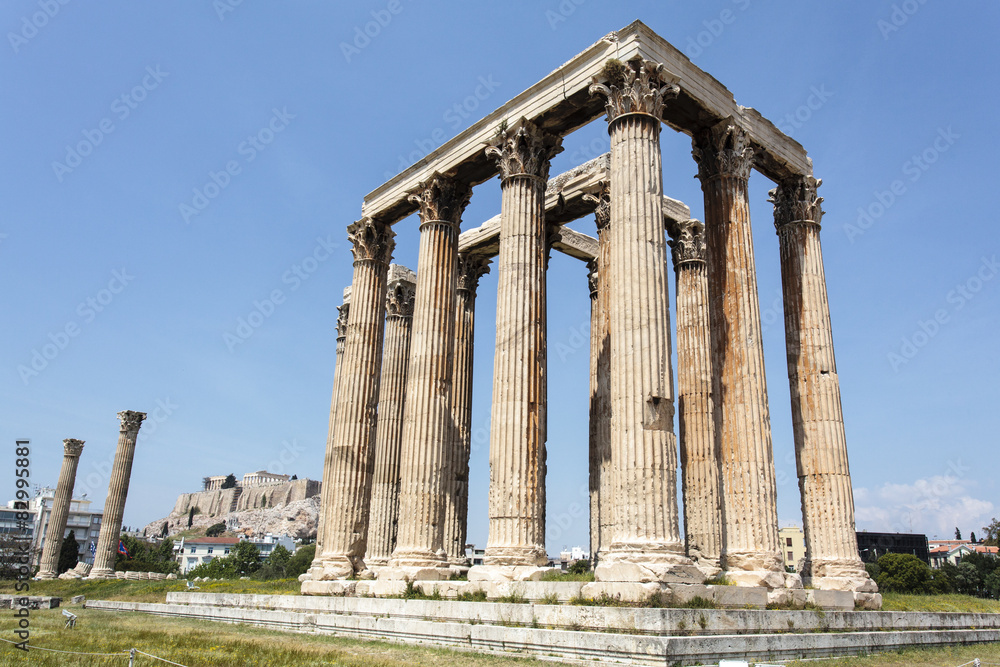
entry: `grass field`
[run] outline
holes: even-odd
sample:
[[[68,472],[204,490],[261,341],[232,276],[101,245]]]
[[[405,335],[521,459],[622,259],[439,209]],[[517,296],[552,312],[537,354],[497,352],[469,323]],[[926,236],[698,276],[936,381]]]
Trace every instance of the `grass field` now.
[[[912,595],[892,593],[885,593],[883,597],[883,610],[890,611],[912,611],[1000,613],[1000,600],[986,599],[963,595],[954,594],[938,595]]]
[[[56,580],[31,581],[29,594],[37,596],[55,596],[63,598],[66,604],[72,596],[83,595],[88,599],[127,600],[138,602],[165,602],[168,591],[188,591],[185,580],[139,581],[119,580]],[[268,581],[238,580],[199,582],[193,584],[201,587],[199,592],[220,593],[237,593],[287,595],[299,595],[301,583],[294,579]],[[13,581],[0,581],[0,594],[14,594],[15,590]]]

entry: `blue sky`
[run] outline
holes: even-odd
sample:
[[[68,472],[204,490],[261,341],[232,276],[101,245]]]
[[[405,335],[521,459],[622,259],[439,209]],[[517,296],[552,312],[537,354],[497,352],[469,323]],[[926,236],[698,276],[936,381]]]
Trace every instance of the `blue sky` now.
[[[55,484],[64,437],[86,440],[76,486],[102,506],[117,435],[117,410],[149,412],[137,449],[125,523],[138,526],[168,513],[178,493],[198,490],[202,476],[270,469],[320,479],[334,362],[336,307],[352,273],[345,227],[360,217],[361,198],[393,174],[532,84],[607,33],[640,19],[806,147],[824,184],[823,245],[860,529],[913,531],[949,538],[957,524],[965,535],[998,514],[997,458],[1000,297],[999,240],[991,194],[995,186],[1000,8],[993,3],[926,0],[824,3],[735,1],[428,3],[380,0],[351,3],[198,1],[154,3],[11,0],[0,7],[0,78],[5,92],[0,111],[0,267],[4,341],[0,348],[0,442],[9,473],[0,482],[6,499],[14,496],[14,439],[31,438],[33,483]],[[548,550],[586,543],[588,300],[583,264],[554,255],[549,272]],[[750,190],[782,524],[801,524],[792,448],[777,246],[764,176],[753,175]],[[483,278],[478,299],[470,541],[486,543],[489,426],[496,277]],[[703,206],[688,137],[663,129],[664,192],[689,204],[700,219]],[[551,171],[558,173],[607,150],[606,124],[601,119],[567,137]],[[496,179],[477,186],[462,229],[471,228],[499,212],[500,192]],[[398,223],[396,261],[416,269],[417,231],[415,216]],[[252,336],[233,343],[240,322],[257,310]],[[571,226],[593,235],[590,217]]]

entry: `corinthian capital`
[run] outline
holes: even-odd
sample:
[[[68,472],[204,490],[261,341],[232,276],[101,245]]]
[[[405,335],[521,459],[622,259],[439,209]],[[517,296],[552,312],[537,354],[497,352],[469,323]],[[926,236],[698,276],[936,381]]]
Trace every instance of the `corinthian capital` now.
[[[387,288],[386,317],[399,317],[401,318],[412,317],[414,311],[415,299],[415,285],[411,282],[399,280],[391,283]]]
[[[78,457],[80,456],[84,447],[84,441],[76,439],[66,439],[63,441],[64,445],[64,456]]]
[[[677,96],[680,91],[676,77],[662,64],[637,57],[626,63],[611,59],[607,62],[600,75],[594,78],[589,90],[591,94],[601,94],[605,96],[607,119],[609,124],[622,115],[633,113],[645,113],[661,119],[665,102]]]
[[[610,183],[607,179],[599,182],[599,190],[594,194],[584,194],[582,199],[590,203],[594,203],[596,207],[594,212],[598,235],[600,236],[607,227],[610,221],[611,210],[610,197]]]
[[[667,230],[671,239],[669,243],[672,251],[674,268],[678,271],[685,263],[706,262],[706,249],[703,223],[695,219],[690,219],[682,222],[667,221]]]
[[[484,275],[489,272],[490,258],[480,255],[469,253],[460,253],[458,256],[457,289],[474,294],[478,287],[479,279]]]
[[[356,261],[372,261],[377,263],[388,264],[391,258],[395,243],[394,238],[394,233],[389,225],[365,217],[349,226],[347,230],[348,234],[348,239],[352,244],[352,252]]]
[[[408,196],[409,201],[419,204],[421,222],[441,221],[450,222],[456,226],[460,224],[462,215],[471,198],[471,186],[467,183],[435,173],[428,181],[422,183],[412,192]]]
[[[350,302],[345,302],[342,306],[338,307],[337,327],[337,338],[345,338],[350,308]]]
[[[754,151],[750,144],[749,136],[744,129],[734,123],[730,118],[694,134],[692,154],[699,167],[699,178],[703,181],[718,177],[732,177],[746,182],[749,178],[754,160]]]
[[[146,418],[146,413],[143,413],[135,411],[124,411],[117,413],[117,415],[120,421],[120,432],[127,432],[138,431],[141,426],[142,421]]]
[[[502,182],[513,176],[524,175],[532,176],[538,179],[544,184],[548,179],[550,159],[562,151],[562,138],[542,130],[526,118],[522,118],[515,128],[502,127],[491,145],[486,148],[486,154],[496,159]]]
[[[821,206],[823,198],[818,196],[818,188],[823,182],[811,176],[798,176],[781,181],[777,187],[769,191],[769,201],[774,204],[775,226],[779,232],[787,225],[798,222],[811,222],[820,224],[823,213]]]
[[[587,273],[588,285],[591,299],[595,299],[598,295],[599,283],[600,279],[598,262],[596,259],[592,259],[587,262],[588,274]]]

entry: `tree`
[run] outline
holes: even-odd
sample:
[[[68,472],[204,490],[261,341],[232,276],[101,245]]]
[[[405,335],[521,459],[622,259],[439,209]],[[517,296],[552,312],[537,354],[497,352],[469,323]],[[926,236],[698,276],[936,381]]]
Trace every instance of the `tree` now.
[[[315,557],[316,544],[312,544],[301,547],[294,552],[286,568],[286,577],[292,578],[296,578],[307,571]]]
[[[191,507],[189,511],[187,526],[189,528],[191,528],[193,524],[193,520],[195,512],[195,508]]]
[[[258,548],[249,541],[240,541],[232,551],[230,557],[234,562],[235,569],[238,576],[248,576],[257,571],[260,567],[260,553]]]
[[[973,530],[970,534],[970,541],[973,545],[977,543],[976,535],[974,531]]]
[[[931,592],[932,573],[928,565],[918,558],[910,554],[902,554],[890,553],[882,556],[877,560],[880,570],[877,581],[880,591],[885,592],[912,593],[924,593]]]
[[[166,538],[169,533],[169,526],[168,522],[164,522],[161,529],[160,536],[162,538]]]
[[[206,537],[217,537],[221,535],[225,532],[226,526],[225,522],[219,522],[209,527],[206,531]]]
[[[959,528],[957,526],[955,529],[955,539],[958,540],[962,540],[961,532]]]
[[[290,481],[293,481],[298,479],[296,474],[293,474],[290,479]]]
[[[581,559],[571,563],[567,569],[568,573],[581,575],[590,571],[590,561],[585,559]]]
[[[985,534],[984,544],[991,546],[998,546],[998,538],[1000,538],[1000,520],[993,518],[989,526],[982,527]]]
[[[57,574],[61,574],[75,567],[78,563],[79,545],[75,537],[75,533],[72,529],[63,541],[59,557],[57,569]]]
[[[260,568],[255,574],[255,578],[263,580],[282,579],[287,577],[287,571],[292,555],[283,545],[277,545],[269,556]]]
[[[220,488],[225,489],[235,488],[237,484],[236,478],[234,474],[230,472],[226,477]]]

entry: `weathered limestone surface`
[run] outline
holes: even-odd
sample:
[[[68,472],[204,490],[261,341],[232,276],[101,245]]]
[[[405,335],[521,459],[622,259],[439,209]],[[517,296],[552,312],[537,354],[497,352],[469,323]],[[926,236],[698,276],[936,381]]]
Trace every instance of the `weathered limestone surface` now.
[[[685,540],[688,554],[709,577],[719,573],[722,538],[722,518],[719,479],[720,469],[714,441],[710,323],[704,227],[698,220],[690,219],[683,222],[668,223],[676,277],[679,432],[684,512]]]
[[[659,133],[664,101],[678,93],[661,64],[638,60],[626,64],[621,79],[593,85],[591,91],[604,95],[611,142],[611,182],[608,254],[611,267],[609,304],[611,425],[610,436],[614,499],[612,543],[594,573],[598,581],[667,582],[700,582],[705,578],[686,556],[680,536],[676,495],[676,442],[673,432],[674,409],[671,378],[667,272]]]
[[[45,542],[37,578],[42,579],[51,579],[56,578],[60,552],[63,542],[79,459],[83,449],[84,441],[67,438],[64,442],[64,456],[45,535]]]
[[[524,578],[534,576],[535,568],[548,562],[545,547],[546,337],[546,268],[548,251],[544,196],[551,158],[561,150],[561,140],[538,129],[523,118],[515,127],[504,130],[487,151],[500,164],[502,196],[500,244],[498,262],[497,328],[490,447],[489,534],[483,565],[472,569],[470,578]]]
[[[803,575],[812,586],[823,589],[875,592],[877,587],[868,575],[859,557],[855,530],[854,505],[834,348],[820,238],[823,199],[816,194],[821,182],[811,176],[783,181],[771,194],[780,246],[787,356],[796,458],[801,495],[807,555]]]
[[[467,533],[469,481],[469,461],[471,453],[471,440],[475,303],[478,281],[489,269],[490,259],[476,254],[460,253],[458,259],[456,320],[455,325],[455,345],[453,369],[453,416],[455,442],[451,451],[453,457],[447,495],[444,547],[450,563],[464,568],[468,563],[465,553]]]
[[[98,541],[94,558],[94,564],[90,574],[90,578],[105,578],[113,575],[115,561],[129,486],[137,436],[146,414],[134,411],[124,411],[117,414],[120,421],[120,431]]]
[[[410,360],[403,425],[398,539],[388,567],[379,571],[379,578],[433,579],[447,578],[449,565],[444,545],[446,494],[455,444],[454,425],[452,421],[452,395],[458,240],[461,216],[471,197],[471,186],[455,179],[436,175],[411,195],[420,205],[420,241]]]
[[[400,456],[415,293],[416,275],[410,270],[398,265],[391,265],[389,270],[386,307],[386,322],[377,421],[375,452],[375,464],[370,511],[369,529],[365,562],[370,567],[386,565],[396,545],[400,484]]]
[[[747,189],[754,157],[746,132],[736,124],[725,121],[695,134],[692,147],[705,197],[706,232],[714,402],[717,448],[721,459],[724,527],[724,567],[737,584],[775,588],[784,586],[784,567],[778,540],[775,477],[761,335],[761,327]]]
[[[387,272],[394,244],[394,234],[388,226],[365,217],[348,228],[348,238],[353,243],[354,267],[351,296],[351,309],[337,383],[337,405],[327,444],[324,471],[322,528],[323,543],[310,569],[301,578],[319,580],[344,578],[365,572],[364,557],[368,528],[368,515],[374,457],[374,440],[382,353]]]

